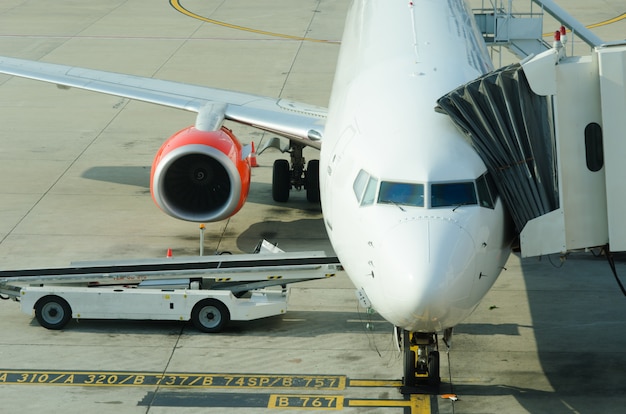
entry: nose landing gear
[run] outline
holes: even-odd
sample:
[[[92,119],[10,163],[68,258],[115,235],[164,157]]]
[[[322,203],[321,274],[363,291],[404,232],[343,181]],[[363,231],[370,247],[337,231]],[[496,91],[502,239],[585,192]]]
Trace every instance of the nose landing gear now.
[[[404,355],[404,372],[403,385],[400,391],[404,394],[413,394],[418,392],[437,393],[439,390],[440,380],[440,356],[438,348],[438,339],[436,333],[427,333],[411,332],[404,330],[402,332],[402,343]]]

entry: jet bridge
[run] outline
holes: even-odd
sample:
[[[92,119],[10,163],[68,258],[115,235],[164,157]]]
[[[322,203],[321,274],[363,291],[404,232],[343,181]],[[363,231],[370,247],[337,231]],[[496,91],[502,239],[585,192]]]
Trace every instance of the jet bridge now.
[[[529,10],[524,12],[514,12],[513,7],[513,1],[493,0],[489,1],[483,0],[480,7],[473,10],[475,19],[487,45],[492,47],[505,47],[521,59],[534,54],[538,54],[550,48],[549,44],[542,39],[543,23],[543,9],[538,6],[533,7],[533,3],[529,1]]]
[[[624,131],[626,124],[626,42],[596,46],[589,56],[567,57],[561,44],[557,42],[555,47],[519,64],[501,69],[450,92],[439,100],[439,109],[448,114],[475,148],[496,180],[498,188],[513,217],[520,236],[522,256],[528,257],[608,245],[614,251],[626,251],[626,193],[622,188],[626,172]]]
[[[481,0],[481,6],[473,10],[477,25],[482,34],[485,41],[492,49],[504,47],[520,59],[539,54],[551,48],[550,44],[543,40],[543,16],[547,12],[570,31],[572,50],[574,43],[573,38],[577,37],[592,48],[599,46],[603,43],[601,39],[579,22],[552,0],[527,0],[528,7],[524,8],[521,1],[517,0],[515,6],[525,11],[513,10],[513,0]]]
[[[535,94],[530,87],[521,65],[516,64],[492,72],[447,94],[438,101],[439,108],[452,117],[457,126],[463,131],[487,166],[510,212],[518,231],[522,230],[527,222],[559,207],[555,139],[552,121],[552,107],[548,97]]]

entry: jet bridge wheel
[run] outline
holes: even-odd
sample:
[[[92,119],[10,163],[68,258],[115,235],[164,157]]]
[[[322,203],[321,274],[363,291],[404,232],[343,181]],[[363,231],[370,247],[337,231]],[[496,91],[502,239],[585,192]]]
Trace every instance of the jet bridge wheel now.
[[[52,295],[41,298],[35,305],[35,316],[39,324],[47,329],[56,330],[62,329],[69,321],[71,319],[72,313],[70,305],[62,297]]]
[[[230,321],[230,314],[226,306],[220,301],[213,299],[205,299],[198,302],[194,307],[191,314],[191,320],[196,328],[203,332],[210,333],[215,333],[220,332],[225,325]]]
[[[289,194],[291,187],[291,175],[289,161],[283,159],[279,159],[274,162],[273,166],[272,189],[273,200],[279,202],[287,202],[289,198]]]

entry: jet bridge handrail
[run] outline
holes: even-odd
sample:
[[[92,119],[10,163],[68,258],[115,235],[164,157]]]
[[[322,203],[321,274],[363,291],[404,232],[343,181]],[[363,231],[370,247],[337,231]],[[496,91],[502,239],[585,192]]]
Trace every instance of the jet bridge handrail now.
[[[551,0],[531,0],[544,8],[544,10],[560,22],[591,47],[596,47],[601,46],[604,42],[601,38],[596,35],[553,1]]]

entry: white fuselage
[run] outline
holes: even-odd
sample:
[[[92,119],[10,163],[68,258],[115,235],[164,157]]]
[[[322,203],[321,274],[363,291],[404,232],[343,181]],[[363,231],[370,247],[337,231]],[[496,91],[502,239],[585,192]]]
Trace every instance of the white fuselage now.
[[[332,245],[355,286],[364,291],[373,308],[394,325],[411,331],[434,332],[456,325],[471,313],[495,281],[508,257],[510,240],[506,213],[498,197],[491,205],[468,192],[486,171],[485,165],[445,114],[435,112],[436,100],[453,89],[492,70],[491,62],[482,38],[475,28],[472,15],[463,0],[355,0],[348,15],[326,125],[320,163],[321,197],[325,223]]]

